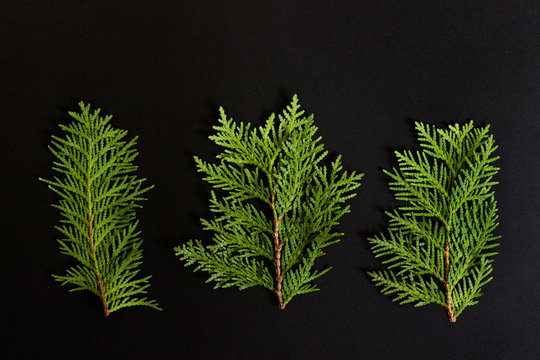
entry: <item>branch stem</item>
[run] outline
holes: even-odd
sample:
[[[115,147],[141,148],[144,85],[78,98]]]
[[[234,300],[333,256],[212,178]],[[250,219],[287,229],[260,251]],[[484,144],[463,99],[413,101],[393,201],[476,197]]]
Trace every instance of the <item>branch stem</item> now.
[[[280,242],[279,235],[279,226],[281,219],[275,215],[274,216],[274,230],[272,234],[273,239],[274,243],[274,250],[275,254],[274,257],[273,262],[275,269],[276,277],[275,275],[276,285],[274,292],[278,299],[280,309],[283,310],[286,305],[283,300],[282,288],[283,276],[281,268],[281,253],[284,243]],[[270,206],[275,214],[275,198],[272,194],[272,200]]]
[[[94,263],[94,270],[96,274],[99,286],[100,296],[102,302],[105,318],[111,313],[107,305],[104,294],[104,288],[103,284],[99,270],[97,260],[95,253],[95,249],[93,241],[93,226],[92,215],[89,211],[88,217],[89,225],[89,237],[92,256]]]
[[[450,255],[449,242],[446,242],[444,251],[443,255],[445,263],[445,280],[444,282],[446,290],[446,303],[445,307],[447,310],[448,317],[450,322],[456,322],[456,318],[454,315],[454,311],[452,307],[452,303],[451,292],[449,284],[448,279],[450,268]]]
[[[89,240],[91,251],[91,256],[93,260],[94,267],[94,271],[96,275],[98,282],[99,291],[105,317],[109,316],[110,311],[106,302],[105,297],[103,282],[101,276],[98,265],[94,243],[93,235],[93,218],[92,211],[91,174],[91,166],[92,164],[91,159],[88,158],[88,167],[86,188],[87,192],[88,221],[89,236]],[[88,149],[91,154],[91,145],[90,138],[88,138]]]

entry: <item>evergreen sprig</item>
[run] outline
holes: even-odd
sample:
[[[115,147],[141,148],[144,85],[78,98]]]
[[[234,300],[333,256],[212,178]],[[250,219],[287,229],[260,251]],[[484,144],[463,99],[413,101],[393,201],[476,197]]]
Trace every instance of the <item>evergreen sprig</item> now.
[[[461,126],[456,124],[443,129],[417,122],[415,126],[422,151],[395,151],[399,167],[385,172],[391,179],[390,188],[395,194],[395,199],[407,202],[396,210],[386,213],[390,220],[387,235],[372,236],[369,241],[376,257],[381,257],[388,270],[368,272],[376,285],[380,286],[383,294],[394,294],[394,301],[401,303],[413,303],[418,306],[434,303],[446,308],[450,322],[454,322],[465,308],[478,303],[477,298],[482,295],[481,288],[492,279],[492,258],[498,237],[492,233],[498,225],[496,203],[492,186],[498,183],[492,177],[500,170],[492,164],[499,157],[492,155],[497,148],[487,126],[477,128],[470,122]]]
[[[65,275],[52,275],[55,279],[65,285],[73,286],[70,291],[88,290],[100,297],[106,317],[112,312],[129,306],[144,305],[160,310],[156,301],[145,298],[150,277],[137,277],[142,260],[142,242],[135,211],[139,206],[138,201],[147,200],[141,196],[154,186],[143,186],[145,179],[139,179],[133,174],[138,167],[132,164],[138,153],[135,148],[137,137],[125,141],[127,131],[113,128],[110,124],[111,116],[101,117],[99,108],[90,114],[90,105],[79,102],[81,113],[69,112],[74,121],[67,125],[58,125],[65,133],[64,137],[53,136],[49,148],[55,158],[52,169],[60,173],[60,178],[55,176],[52,180],[42,179],[60,198],[59,202],[52,205],[61,212],[62,219],[56,228],[63,238],[58,239],[60,252],[76,259],[79,264],[68,269]]]
[[[208,281],[215,281],[215,288],[235,286],[241,289],[259,285],[273,291],[277,296],[280,309],[284,308],[294,296],[319,290],[313,281],[331,269],[314,270],[314,261],[324,254],[323,249],[339,241],[337,237],[344,235],[333,230],[341,217],[349,211],[349,206],[343,203],[355,196],[354,190],[360,185],[361,173],[343,171],[339,155],[329,167],[320,164],[327,154],[319,137],[315,137],[317,129],[313,124],[313,115],[305,117],[295,94],[291,103],[280,116],[271,115],[263,126],[252,128],[250,124],[238,123],[227,117],[222,107],[218,126],[214,126],[216,133],[209,138],[224,150],[217,155],[218,163],[209,163],[195,156],[197,170],[205,175],[204,180],[211,184],[214,189],[211,194],[210,209],[216,216],[210,220],[201,219],[203,229],[214,233],[212,244],[205,247],[199,240],[192,240],[175,248],[175,252],[186,265],[195,265],[195,271],[201,270],[210,274]]]

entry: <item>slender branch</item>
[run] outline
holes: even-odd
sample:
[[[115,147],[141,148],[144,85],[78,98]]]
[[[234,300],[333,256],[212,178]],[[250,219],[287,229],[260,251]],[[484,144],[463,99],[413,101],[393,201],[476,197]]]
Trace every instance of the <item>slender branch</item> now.
[[[448,219],[445,225],[446,233],[446,240],[445,247],[443,252],[443,256],[445,264],[445,270],[444,283],[446,291],[446,303],[444,307],[446,308],[449,321],[453,323],[456,322],[455,312],[452,306],[452,298],[451,296],[453,287],[451,288],[449,284],[448,280],[450,269],[450,243],[451,239],[450,234],[450,227],[455,210],[450,210],[449,214]],[[457,176],[461,170],[460,166],[451,178],[449,185],[452,186]],[[449,201],[447,206],[451,207]]]
[[[449,240],[445,243],[445,248],[443,254],[444,259],[445,263],[445,280],[444,282],[446,290],[446,303],[445,307],[447,310],[447,312],[450,322],[456,322],[456,320],[452,306],[451,290],[448,282],[448,278],[450,269],[450,259]],[[447,235],[449,233],[447,227]]]
[[[279,230],[280,218],[276,216],[274,218],[274,230],[272,235],[274,242],[274,251],[275,253],[274,257],[273,262],[275,268],[276,276],[276,286],[274,292],[278,299],[280,309],[283,310],[286,305],[283,300],[282,289],[283,275],[281,269],[281,251],[285,243],[280,242],[279,235]],[[275,197],[272,193],[272,200],[270,206],[275,213]]]
[[[446,304],[445,306],[450,322],[456,322],[456,319],[452,305],[452,299],[451,294],[454,286],[450,287],[448,280],[450,269],[450,228],[453,216],[456,212],[463,204],[467,198],[472,188],[468,189],[466,194],[455,208],[452,208],[448,202],[450,210],[447,222],[445,224],[447,238],[443,255],[445,263],[445,279],[444,283],[446,290]],[[465,162],[466,154],[459,164],[455,171],[449,166],[448,166],[453,173],[449,182],[449,186],[452,187]],[[456,150],[459,156],[461,156],[461,146],[457,146]],[[466,134],[464,134],[460,141],[460,145],[462,144]],[[476,144],[472,151],[474,153],[477,146]],[[477,175],[475,172],[475,178]]]
[[[91,162],[88,158],[87,185],[86,183],[87,193],[88,219],[89,237],[90,246],[91,250],[91,255],[93,260],[94,266],[94,271],[96,275],[98,282],[99,290],[104,312],[106,318],[110,313],[108,306],[105,299],[104,288],[101,276],[98,265],[94,243],[93,238],[93,228],[92,205],[92,195],[90,189],[92,180],[91,179]],[[91,151],[91,147],[90,138],[88,138],[89,151]]]
[[[100,293],[100,296],[103,306],[105,318],[111,313],[107,305],[104,295],[104,289],[102,280],[99,272],[96,255],[95,254],[95,249],[93,241],[93,227],[92,216],[90,211],[88,215],[89,227],[89,235],[91,251],[94,262],[94,270],[97,276]]]

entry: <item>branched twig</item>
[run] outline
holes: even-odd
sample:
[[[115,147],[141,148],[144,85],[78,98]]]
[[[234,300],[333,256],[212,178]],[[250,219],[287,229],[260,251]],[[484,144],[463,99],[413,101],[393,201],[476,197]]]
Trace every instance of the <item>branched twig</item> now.
[[[42,179],[60,198],[59,203],[52,205],[59,210],[63,217],[61,227],[56,227],[64,237],[58,240],[62,252],[75,258],[80,264],[68,269],[65,275],[53,277],[64,285],[68,284],[73,286],[72,290],[87,290],[99,296],[106,317],[116,310],[129,306],[144,305],[160,310],[156,301],[142,297],[149,285],[149,276],[137,279],[138,267],[142,259],[142,240],[136,231],[135,208],[141,206],[136,203],[145,199],[141,196],[153,186],[141,187],[143,179],[138,179],[133,173],[136,169],[132,162],[138,156],[135,149],[136,137],[128,141],[123,140],[127,131],[113,128],[109,123],[111,116],[101,117],[98,110],[89,113],[90,106],[79,102],[81,113],[69,112],[74,119],[69,125],[59,125],[66,133],[64,138],[53,136],[49,149],[56,158],[53,169],[61,173],[63,177],[52,180]]]
[[[355,195],[353,190],[357,188],[362,174],[342,172],[340,158],[336,159],[330,169],[318,164],[327,154],[317,136],[312,115],[304,116],[295,94],[290,105],[279,115],[272,114],[263,126],[252,128],[250,124],[233,122],[220,107],[219,125],[213,127],[217,132],[209,138],[224,149],[218,156],[220,163],[209,163],[195,157],[198,171],[205,174],[204,180],[210,183],[219,193],[212,193],[211,210],[215,216],[213,220],[201,220],[205,230],[214,231],[213,244],[206,247],[200,242],[191,240],[175,249],[176,253],[185,263],[210,274],[209,280],[216,283],[215,287],[236,286],[242,290],[255,285],[264,286],[276,295],[280,309],[284,309],[294,296],[319,290],[313,281],[327,272],[329,268],[322,271],[313,270],[315,258],[322,254],[323,248],[337,242],[334,238],[341,234],[329,231],[324,237],[316,236],[320,229],[333,227],[348,210],[344,203]],[[260,202],[271,207],[271,217],[256,209],[252,202]],[[318,255],[302,251],[306,247],[318,250]],[[311,200],[302,205],[298,200],[307,196]],[[260,176],[263,172],[266,176],[265,182]],[[273,266],[265,261],[270,260]]]
[[[496,204],[491,186],[498,183],[491,178],[500,170],[490,164],[499,157],[491,156],[497,147],[488,131],[489,127],[474,128],[472,121],[464,125],[453,125],[443,129],[417,122],[415,126],[418,133],[422,151],[396,151],[399,167],[385,173],[391,177],[390,189],[395,191],[395,199],[408,202],[392,215],[388,229],[389,235],[369,239],[376,257],[384,257],[389,271],[376,271],[368,273],[384,294],[395,294],[394,300],[403,303],[413,303],[417,306],[435,303],[444,307],[450,322],[455,322],[465,307],[474,305],[481,294],[480,287],[490,281],[491,261],[487,258],[495,254],[491,249],[498,244],[492,242],[499,237],[491,235],[497,225]]]

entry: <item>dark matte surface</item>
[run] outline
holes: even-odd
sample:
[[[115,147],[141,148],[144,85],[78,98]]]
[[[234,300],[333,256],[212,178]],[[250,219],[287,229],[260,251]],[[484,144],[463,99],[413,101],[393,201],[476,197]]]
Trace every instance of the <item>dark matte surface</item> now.
[[[0,132],[1,205],[0,228],[2,249],[3,359],[52,354],[59,359],[128,359],[149,358],[222,359],[539,359],[539,263],[540,129],[540,4],[536,1],[453,1],[439,6],[433,2],[337,1],[300,2],[229,2],[220,6],[211,1],[35,1],[2,1],[0,5]],[[296,298],[283,312],[278,310],[272,294],[262,289],[214,291],[202,275],[186,268],[174,257],[172,247],[192,237],[209,238],[200,229],[198,218],[207,214],[208,189],[195,171],[191,156],[198,153],[209,160],[215,149],[206,138],[216,120],[219,104],[238,120],[260,122],[269,112],[280,109],[296,91],[304,108],[313,113],[327,149],[342,156],[346,167],[366,172],[363,183],[339,229],[348,234],[318,262],[335,268],[319,281],[321,292]],[[494,266],[494,280],[486,286],[479,304],[466,310],[453,325],[448,322],[443,309],[434,305],[421,308],[396,305],[372,286],[363,270],[380,266],[367,249],[366,236],[384,229],[383,210],[396,205],[380,170],[394,165],[391,149],[415,147],[412,119],[441,124],[472,119],[492,127],[501,158],[496,195],[499,205],[501,245]],[[165,309],[162,313],[141,307],[118,312],[104,319],[98,298],[88,293],[70,293],[52,280],[50,273],[61,273],[72,260],[58,253],[53,226],[60,216],[48,205],[56,199],[36,177],[53,175],[46,144],[81,98],[114,115],[113,124],[139,136],[140,174],[156,185],[140,215],[145,244],[144,273],[154,275],[150,292]]]

